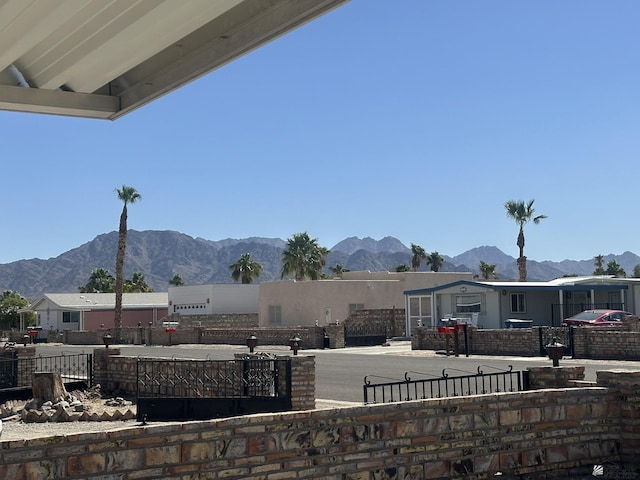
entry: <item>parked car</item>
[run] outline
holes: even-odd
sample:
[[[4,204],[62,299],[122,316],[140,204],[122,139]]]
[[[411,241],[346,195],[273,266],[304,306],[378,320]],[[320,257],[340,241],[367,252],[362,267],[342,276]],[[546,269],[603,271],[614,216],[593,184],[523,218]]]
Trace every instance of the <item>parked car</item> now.
[[[622,325],[623,318],[633,314],[629,312],[618,310],[596,309],[592,310],[586,310],[571,317],[564,319],[561,326],[591,326],[595,327],[600,326],[611,326]]]

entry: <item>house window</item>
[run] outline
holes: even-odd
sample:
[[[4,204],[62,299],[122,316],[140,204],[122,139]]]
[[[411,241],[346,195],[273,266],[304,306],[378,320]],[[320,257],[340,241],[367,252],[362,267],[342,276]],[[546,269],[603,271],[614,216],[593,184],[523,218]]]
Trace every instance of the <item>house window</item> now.
[[[349,315],[358,310],[364,310],[364,304],[349,304]]]
[[[65,311],[62,313],[63,323],[78,323],[80,318],[80,312],[75,311],[69,312],[70,311]]]
[[[511,313],[526,313],[526,299],[524,293],[511,293]]]
[[[270,305],[269,308],[269,324],[272,325],[281,325],[282,322],[281,307],[280,305]]]
[[[478,294],[473,295],[456,295],[456,301],[455,310],[456,314],[469,313],[480,313],[482,309],[482,296]]]

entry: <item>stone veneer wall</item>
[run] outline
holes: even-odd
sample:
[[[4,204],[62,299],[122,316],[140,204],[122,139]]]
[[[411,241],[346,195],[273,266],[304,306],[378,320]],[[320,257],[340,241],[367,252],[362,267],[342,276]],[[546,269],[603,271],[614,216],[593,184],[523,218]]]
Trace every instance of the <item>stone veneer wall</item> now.
[[[390,309],[369,309],[357,310],[353,312],[345,319],[343,323],[349,325],[362,325],[364,326],[379,325],[383,326],[386,330],[388,338],[399,337],[404,337],[406,334],[405,309],[401,308],[394,308]]]
[[[503,393],[344,408],[255,415],[205,421],[149,424],[107,432],[89,433],[0,443],[0,478],[77,479],[246,479],[263,480],[308,479],[345,480],[449,478],[454,479],[488,479],[500,472],[503,478],[570,478],[591,473],[593,465],[624,461],[623,468],[630,472],[640,468],[640,459],[632,454],[638,450],[640,412],[633,388],[640,380],[640,372],[598,374],[605,387],[539,390],[520,393]]]
[[[495,329],[483,329],[467,328],[467,337],[470,354],[485,355],[502,355],[541,356],[540,343],[546,344],[553,337],[559,335],[569,335],[569,329],[563,329],[548,327],[534,327],[530,328]],[[581,327],[572,328],[574,358],[583,358],[629,360],[640,360],[640,331],[629,330],[622,327],[603,327],[599,328]],[[445,349],[446,341],[446,335],[428,327],[419,327],[412,329],[412,350],[440,350]],[[464,353],[464,334],[459,332],[460,353]],[[568,340],[562,340],[566,344]]]
[[[640,332],[606,328],[582,328],[573,328],[573,342],[574,358],[605,359],[636,360],[640,359]]]

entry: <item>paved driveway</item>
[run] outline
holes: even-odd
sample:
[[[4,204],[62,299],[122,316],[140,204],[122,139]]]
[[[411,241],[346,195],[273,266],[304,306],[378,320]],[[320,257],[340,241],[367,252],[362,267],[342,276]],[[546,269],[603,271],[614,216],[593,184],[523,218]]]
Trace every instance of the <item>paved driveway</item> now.
[[[510,364],[514,370],[522,370],[532,366],[552,366],[552,361],[545,357],[449,356],[437,354],[432,351],[411,351],[410,342],[391,342],[390,346],[364,347],[330,350],[300,350],[300,355],[314,355],[316,359],[316,398],[330,401],[363,402],[363,383],[366,375],[374,383],[402,380],[406,371],[413,378],[425,378],[420,375],[440,376],[444,370],[449,376],[475,374],[479,368],[488,373],[509,369]],[[214,345],[137,346],[131,345],[120,346],[122,355],[169,358],[231,359],[235,353],[248,353],[248,348],[242,346]],[[575,360],[567,358],[560,361],[560,365],[585,365],[585,380],[595,381],[597,370],[623,369],[640,370],[640,361],[590,360]],[[38,344],[37,353],[45,356],[66,353],[91,352],[97,346],[74,346],[54,344]],[[284,355],[292,354],[288,347],[259,347],[255,350]]]

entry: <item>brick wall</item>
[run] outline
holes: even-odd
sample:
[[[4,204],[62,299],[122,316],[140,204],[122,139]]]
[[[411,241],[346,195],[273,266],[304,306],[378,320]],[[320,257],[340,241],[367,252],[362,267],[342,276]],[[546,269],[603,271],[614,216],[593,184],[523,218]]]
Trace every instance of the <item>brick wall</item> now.
[[[569,330],[556,327],[534,327],[532,328],[494,329],[467,328],[467,342],[470,354],[485,355],[505,355],[534,356],[547,355],[539,348],[550,342],[552,337],[557,337],[562,344],[569,345]],[[572,328],[574,358],[633,360],[640,360],[640,332],[622,327],[593,328],[587,327]],[[446,343],[446,335],[428,327],[413,328],[411,341],[413,350],[444,350]],[[460,331],[459,336],[460,351],[465,352],[464,334]]]
[[[386,329],[388,338],[399,337],[404,337],[406,334],[405,309],[391,308],[393,309],[369,309],[357,310],[353,312],[345,319],[343,323],[349,325],[353,325],[380,326]]]
[[[504,393],[345,408],[258,415],[194,422],[152,424],[109,432],[91,433],[3,443],[0,449],[0,478],[77,479],[117,478],[123,480],[144,479],[309,479],[346,480],[448,478],[452,479],[491,478],[499,471],[506,478],[570,478],[591,473],[593,465],[625,460],[624,469],[640,469],[640,462],[628,453],[638,446],[637,424],[640,413],[625,400],[640,377],[640,371],[619,381],[619,373],[611,372],[606,378],[607,388],[551,389],[517,393]],[[622,429],[621,418],[631,426]]]

